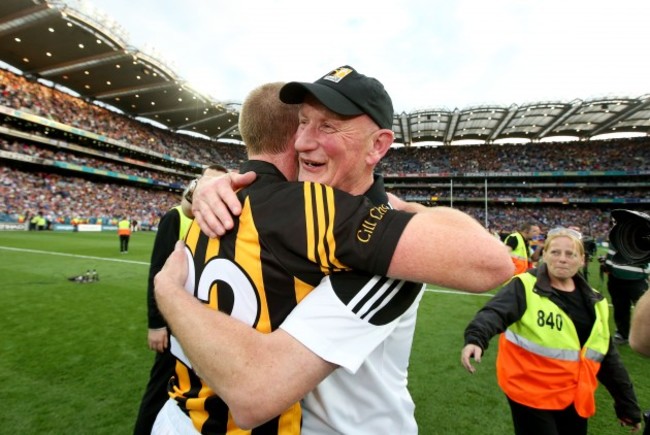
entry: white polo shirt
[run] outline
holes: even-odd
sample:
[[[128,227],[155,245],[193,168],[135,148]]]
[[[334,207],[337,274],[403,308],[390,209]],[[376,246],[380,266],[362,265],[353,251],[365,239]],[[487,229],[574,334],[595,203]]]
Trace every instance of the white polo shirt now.
[[[344,273],[326,277],[291,313],[280,327],[322,358],[340,366],[303,399],[303,423],[302,430],[305,435],[338,433],[349,434],[416,434],[418,430],[414,415],[415,406],[407,388],[408,365],[416,323],[417,308],[423,293],[424,285],[355,273]]]

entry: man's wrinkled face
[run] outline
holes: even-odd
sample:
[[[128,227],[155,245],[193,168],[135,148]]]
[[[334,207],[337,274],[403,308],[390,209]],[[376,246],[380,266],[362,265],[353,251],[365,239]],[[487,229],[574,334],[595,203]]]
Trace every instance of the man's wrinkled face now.
[[[295,146],[299,159],[299,181],[307,181],[318,182],[329,185],[353,194],[363,194],[367,188],[367,180],[374,164],[369,156],[373,149],[373,143],[380,129],[368,116],[343,117],[331,111],[311,97],[307,97],[301,107]]]

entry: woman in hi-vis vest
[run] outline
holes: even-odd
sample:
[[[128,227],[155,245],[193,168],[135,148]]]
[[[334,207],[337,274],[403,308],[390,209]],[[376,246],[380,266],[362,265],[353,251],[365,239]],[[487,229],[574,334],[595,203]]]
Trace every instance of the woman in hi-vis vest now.
[[[584,264],[584,249],[579,232],[565,228],[558,228],[548,232],[543,253],[544,262],[539,268],[517,275],[492,298],[475,316],[465,330],[465,346],[462,351],[461,362],[470,373],[475,373],[471,358],[479,362],[492,337],[500,333],[497,360],[497,379],[509,402],[515,431],[519,435],[586,435],[588,419],[595,413],[595,391],[599,381],[606,387],[614,400],[616,414],[621,424],[631,426],[633,431],[640,429],[641,413],[630,378],[610,337],[608,302],[601,294],[592,289],[578,272]]]

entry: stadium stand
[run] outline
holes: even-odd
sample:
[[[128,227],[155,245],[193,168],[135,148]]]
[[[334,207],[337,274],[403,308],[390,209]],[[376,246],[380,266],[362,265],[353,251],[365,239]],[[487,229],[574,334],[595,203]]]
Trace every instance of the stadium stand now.
[[[177,134],[142,123],[3,69],[0,73],[0,184],[3,200],[0,220],[22,222],[29,216],[42,211],[52,223],[113,222],[124,211],[146,228],[154,226],[165,211],[174,204],[187,181],[196,176],[207,163],[219,163],[235,169],[245,157],[244,147]],[[609,211],[614,208],[647,209],[650,201],[650,138],[636,138],[571,142],[489,145],[399,147],[391,150],[380,166],[389,189],[405,199],[432,205],[450,205],[472,214],[494,232],[510,232],[519,221],[533,219],[546,228],[558,225],[577,225],[601,241],[609,230]]]
[[[0,20],[5,28],[0,39],[0,131],[0,187],[3,197],[0,221],[19,222],[42,210],[54,222],[111,222],[123,210],[147,227],[155,225],[161,213],[175,203],[184,185],[208,164],[218,163],[235,170],[246,156],[237,127],[238,115],[236,102],[219,102],[198,93],[162,61],[129,44],[119,26],[86,3],[43,0],[14,0],[0,3]],[[479,106],[460,109],[430,108],[395,115],[393,125],[397,142],[406,146],[393,148],[379,167],[386,179],[388,188],[406,199],[432,205],[448,205],[468,211],[494,232],[513,232],[517,222],[536,219],[544,229],[557,225],[579,225],[585,232],[602,241],[609,230],[609,211],[620,208],[648,211],[650,199],[650,94],[637,97],[606,97],[566,102],[535,102],[505,107]],[[599,135],[626,132],[644,136],[626,139],[594,140]],[[43,33],[58,56],[42,56]],[[580,140],[572,142],[546,142],[554,136],[573,136]],[[484,145],[457,145],[466,140],[480,140]],[[144,117],[168,129],[141,122]],[[517,138],[527,140],[526,144],[513,144]],[[187,130],[202,137],[178,133]],[[415,146],[437,142],[441,146]]]
[[[237,127],[240,103],[236,101],[221,101],[197,91],[164,61],[164,51],[143,50],[130,43],[126,29],[90,2],[77,0],[12,0],[0,2],[0,61],[22,73],[28,81],[46,83],[75,92],[86,101],[117,110],[133,118],[150,120],[171,130],[197,133],[218,142],[242,141]],[[568,101],[541,101],[506,105],[480,105],[462,108],[430,107],[394,114],[393,129],[397,142],[408,146],[433,142],[447,145],[470,140],[477,140],[486,143],[512,142],[516,139],[537,142],[551,137],[570,136],[585,140],[601,135],[621,132],[647,135],[650,131],[650,94],[635,96],[606,95]],[[432,96],[431,104],[438,104]]]
[[[618,139],[548,143],[425,147],[393,148],[381,164],[390,189],[406,199],[428,204],[452,205],[472,214],[490,229],[499,232],[515,231],[516,222],[534,220],[547,228],[559,225],[577,225],[598,240],[603,240],[609,230],[609,211],[616,208],[646,210],[650,201],[650,184],[647,179],[650,172],[650,141],[648,137]]]
[[[134,120],[55,89],[30,81],[9,71],[0,71],[0,186],[3,198],[0,221],[22,222],[29,216],[41,212],[47,214],[49,222],[74,223],[114,222],[118,215],[125,213],[145,227],[155,226],[161,215],[176,203],[187,181],[198,175],[206,164],[198,162],[220,163],[234,168],[246,157],[243,146],[218,144],[210,141],[172,133]]]

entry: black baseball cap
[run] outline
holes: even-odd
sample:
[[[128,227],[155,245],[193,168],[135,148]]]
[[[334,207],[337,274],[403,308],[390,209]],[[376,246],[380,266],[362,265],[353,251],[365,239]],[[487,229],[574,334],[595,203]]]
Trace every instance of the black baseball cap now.
[[[280,101],[289,104],[297,104],[302,103],[308,93],[312,95],[321,103],[330,110],[340,115],[351,116],[366,114],[372,118],[381,128],[392,129],[393,121],[393,109],[392,100],[381,83],[377,79],[360,74],[353,68],[346,65],[333,70],[317,80],[313,83],[295,82],[289,82],[280,89]]]

